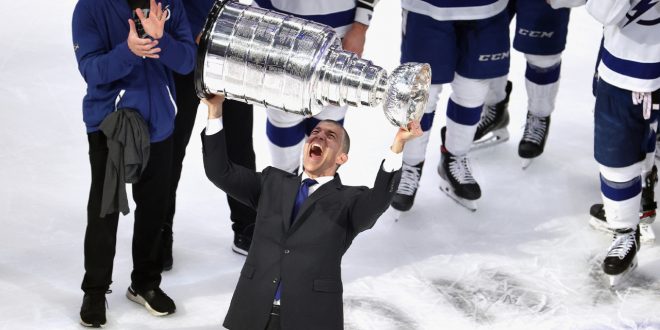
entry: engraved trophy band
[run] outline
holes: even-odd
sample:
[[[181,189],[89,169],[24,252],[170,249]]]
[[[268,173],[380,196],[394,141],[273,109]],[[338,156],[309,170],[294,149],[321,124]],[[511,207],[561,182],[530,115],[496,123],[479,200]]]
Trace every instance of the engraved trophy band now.
[[[306,116],[318,114],[326,105],[376,106],[382,104],[385,116],[395,126],[405,127],[409,122],[420,118],[426,105],[431,78],[431,70],[428,64],[406,63],[396,68],[389,77],[386,71],[368,60],[358,58],[355,54],[342,50],[340,40],[333,29],[325,25],[277,12],[244,5],[232,0],[217,0],[206,21],[199,46],[195,74],[195,83],[197,94],[201,98],[214,94],[225,93],[226,97]]]

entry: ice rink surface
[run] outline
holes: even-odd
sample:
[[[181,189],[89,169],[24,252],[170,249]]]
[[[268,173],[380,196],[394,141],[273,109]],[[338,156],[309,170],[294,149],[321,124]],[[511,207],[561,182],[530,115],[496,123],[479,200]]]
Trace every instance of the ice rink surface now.
[[[593,158],[593,125],[591,79],[602,27],[580,7],[572,12],[567,49],[564,54],[561,85],[545,153],[524,172],[516,152],[525,118],[527,97],[524,87],[524,57],[513,51],[510,80],[515,84],[511,100],[510,142],[472,154],[473,168],[484,193],[476,213],[467,211],[441,193],[435,168],[439,159],[439,130],[445,121],[445,104],[451,88],[444,89],[435,122],[415,207],[395,222],[391,211],[385,213],[373,229],[360,235],[344,258],[343,269],[346,328],[351,330],[430,329],[660,329],[660,247],[642,246],[639,266],[626,289],[611,291],[599,265],[612,238],[588,227],[589,205],[600,200],[597,164]],[[90,175],[81,105],[86,85],[77,70],[71,38],[71,17],[75,0],[1,1],[0,23],[0,329],[80,329],[78,313],[82,299],[83,242]],[[205,109],[201,107],[189,148],[181,180],[174,231],[174,270],[164,273],[162,287],[177,303],[177,314],[157,319],[123,296],[130,282],[132,214],[120,219],[112,292],[108,297],[108,329],[218,329],[224,317],[244,259],[230,250],[232,233],[224,194],[208,181],[203,172],[199,134],[205,123]],[[380,109],[350,109],[345,122],[353,141],[349,162],[339,171],[345,184],[371,185],[382,157],[396,130],[385,121]],[[401,17],[397,0],[382,0],[375,13],[364,56],[391,71],[398,64]],[[270,158],[265,139],[265,111],[255,110],[254,134],[259,169],[267,166]]]

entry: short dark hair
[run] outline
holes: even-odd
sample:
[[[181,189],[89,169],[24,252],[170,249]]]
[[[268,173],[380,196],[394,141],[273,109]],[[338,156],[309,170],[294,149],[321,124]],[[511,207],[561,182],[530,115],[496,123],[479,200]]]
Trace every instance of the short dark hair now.
[[[343,132],[342,152],[348,154],[348,153],[350,149],[350,137],[347,131],[341,123],[337,121],[330,119],[324,119],[319,122],[319,124],[323,122],[326,122],[332,124],[341,128]]]

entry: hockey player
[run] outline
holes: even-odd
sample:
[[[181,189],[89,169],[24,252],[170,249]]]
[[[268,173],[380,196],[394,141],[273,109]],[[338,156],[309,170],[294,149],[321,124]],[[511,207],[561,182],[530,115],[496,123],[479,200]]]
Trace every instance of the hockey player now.
[[[655,221],[656,215],[657,203],[655,199],[654,189],[658,181],[657,167],[654,165],[655,161],[657,147],[656,143],[657,139],[658,116],[658,112],[654,111],[651,114],[651,123],[649,128],[646,147],[647,149],[646,157],[642,163],[642,170],[641,177],[643,180],[642,184],[641,201],[639,212],[640,221],[639,225],[640,239],[642,243],[654,244],[655,239],[655,234],[651,225]],[[598,203],[592,205],[590,209],[590,225],[594,228],[609,233],[615,232],[609,227],[603,204]],[[598,71],[594,75],[594,84],[593,95],[597,96]],[[600,63],[603,47],[602,42],[597,61],[597,67]]]
[[[645,0],[622,1],[614,0],[592,0],[587,3],[589,13],[604,25],[604,40],[601,63],[598,68],[599,76],[595,109],[595,126],[594,155],[600,166],[601,188],[604,208],[609,225],[614,231],[614,239],[603,262],[603,270],[610,278],[610,284],[614,286],[637,265],[636,253],[639,249],[639,207],[642,193],[642,179],[640,175],[646,154],[651,121],[651,112],[660,108],[659,100],[660,88],[660,35],[657,31],[660,23],[660,2]]]
[[[367,29],[371,19],[374,7],[379,0],[255,0],[253,5],[307,19],[333,27],[338,36],[342,38],[342,48],[361,56],[363,52]],[[307,118],[273,109],[267,109],[267,124],[266,131],[270,147],[273,166],[292,173],[298,171],[301,159],[300,157],[305,138],[320,120],[331,119],[343,124],[347,106],[326,106],[322,112],[311,118]]]
[[[519,144],[518,153],[523,160],[523,168],[527,167],[533,159],[542,154],[549,131],[551,114],[554,109],[559,83],[561,64],[561,56],[566,44],[570,9],[560,7],[570,7],[584,4],[584,0],[510,0],[508,7],[510,19],[517,15],[513,48],[525,54],[527,62],[525,76],[526,88],[528,96],[528,109],[526,122],[522,138]],[[492,80],[484,109],[474,139],[473,149],[487,147],[507,141],[509,137],[507,126],[509,122],[508,103],[512,85],[505,76]]]
[[[442,84],[451,83],[452,91],[447,107],[447,125],[441,149],[441,161],[437,169],[443,180],[443,191],[462,205],[472,210],[476,209],[475,201],[481,197],[481,190],[471,171],[468,153],[475,133],[489,85],[488,80],[506,75],[509,65],[509,50],[508,17],[506,12],[507,0],[468,0],[462,1],[444,0],[402,0],[403,14],[403,30],[401,62],[425,62],[430,64],[433,72],[428,104],[421,122],[424,133],[422,137],[411,142],[404,152],[402,179],[392,203],[393,208],[405,212],[413,206],[424,164],[425,154]]]

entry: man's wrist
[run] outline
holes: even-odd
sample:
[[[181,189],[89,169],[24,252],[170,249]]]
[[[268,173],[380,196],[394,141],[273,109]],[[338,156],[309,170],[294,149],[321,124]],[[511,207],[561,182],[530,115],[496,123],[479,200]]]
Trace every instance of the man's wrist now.
[[[351,28],[356,31],[363,33],[366,33],[368,29],[369,26],[363,23],[356,21],[354,21]]]
[[[391,151],[397,154],[401,153],[403,150],[405,144],[406,143],[400,140],[396,139],[395,140],[390,148]]]

